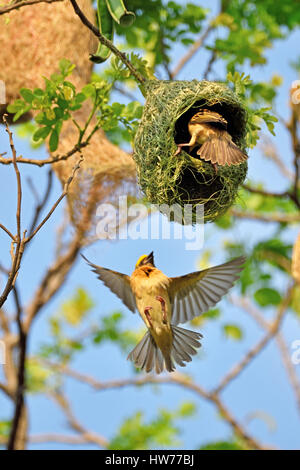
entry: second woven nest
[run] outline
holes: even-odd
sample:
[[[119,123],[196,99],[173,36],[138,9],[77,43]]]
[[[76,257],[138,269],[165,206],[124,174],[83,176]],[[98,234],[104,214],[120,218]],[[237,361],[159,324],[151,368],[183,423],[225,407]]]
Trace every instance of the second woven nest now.
[[[205,81],[159,81],[153,80],[146,83],[145,88],[147,97],[141,122],[135,138],[134,153],[140,185],[148,200],[153,204],[170,206],[178,203],[182,208],[187,204],[191,204],[193,213],[193,224],[196,220],[196,209],[199,204],[204,204],[204,222],[213,221],[226,212],[233,203],[239,187],[243,182],[247,173],[247,164],[218,166],[217,173],[211,164],[181,150],[180,155],[174,156],[177,148],[176,144],[189,141],[190,137],[187,125],[191,117],[201,108],[208,108],[221,114],[228,122],[227,130],[231,135],[234,142],[244,151],[246,147],[245,141],[247,117],[247,112],[235,94],[225,85],[221,83]]]

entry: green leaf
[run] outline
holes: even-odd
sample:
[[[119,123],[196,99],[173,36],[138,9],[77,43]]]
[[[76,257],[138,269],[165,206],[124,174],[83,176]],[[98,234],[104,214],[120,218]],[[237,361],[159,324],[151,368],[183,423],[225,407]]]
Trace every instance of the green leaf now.
[[[32,393],[38,393],[45,392],[48,384],[48,379],[53,375],[52,371],[46,368],[41,364],[39,362],[36,358],[32,357],[27,360],[26,365],[27,380],[26,381],[28,391]]]
[[[245,450],[245,447],[238,443],[233,441],[214,441],[216,442],[208,443],[200,447],[199,450]]]
[[[82,320],[90,311],[93,307],[94,303],[85,289],[79,287],[71,299],[63,303],[61,310],[62,314],[64,318],[69,324],[73,326],[77,326]]]
[[[263,307],[271,305],[278,305],[281,301],[281,295],[274,289],[266,287],[259,289],[255,292],[254,297],[254,298],[259,305]]]
[[[9,435],[11,427],[11,421],[5,420],[1,420],[0,423],[0,436],[4,438],[7,438]]]
[[[46,139],[51,131],[51,127],[42,127],[35,131],[32,137],[33,140],[36,141],[40,140],[41,139]]]
[[[26,106],[21,110],[20,110],[14,115],[13,122],[16,122],[21,116],[29,111],[30,111],[31,107],[29,104],[28,106]]]
[[[178,412],[178,416],[185,417],[191,416],[195,414],[196,410],[196,407],[194,403],[190,402],[185,402],[181,404],[179,409]]]
[[[51,152],[57,150],[58,145],[59,137],[58,133],[56,129],[54,129],[51,134],[49,142],[49,147]]]
[[[75,65],[71,63],[68,59],[64,58],[60,60],[59,64],[59,68],[63,76],[67,76],[74,70],[75,66]]]
[[[82,92],[80,93],[79,93],[76,95],[74,101],[75,99],[76,104],[79,104],[86,100],[86,95]]]
[[[45,93],[41,88],[35,88],[33,92],[33,94],[37,97],[43,97]]]
[[[14,103],[9,104],[7,108],[8,112],[13,113],[15,113],[23,109],[26,105],[24,101],[20,99],[18,99],[13,102]]]
[[[236,325],[232,324],[227,324],[223,325],[223,331],[224,333],[227,337],[237,341],[240,341],[243,337],[243,333],[240,327]]]
[[[26,102],[31,103],[32,103],[33,100],[35,96],[34,96],[33,92],[29,89],[25,88],[21,88],[20,93],[20,94],[24,99]]]

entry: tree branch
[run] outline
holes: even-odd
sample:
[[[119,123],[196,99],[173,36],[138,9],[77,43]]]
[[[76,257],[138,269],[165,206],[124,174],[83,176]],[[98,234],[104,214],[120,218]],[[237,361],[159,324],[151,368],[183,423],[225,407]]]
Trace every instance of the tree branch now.
[[[44,434],[38,434],[29,436],[29,442],[34,443],[39,443],[54,442],[72,445],[90,444],[91,445],[96,444],[90,438],[90,440],[83,434],[78,436],[76,435],[66,435],[54,433],[48,433]]]
[[[275,337],[279,329],[284,315],[290,303],[292,296],[294,286],[291,286],[288,290],[286,295],[278,309],[275,319],[264,336],[255,346],[251,348],[241,361],[236,364],[229,373],[228,372],[222,380],[221,380],[219,385],[215,388],[214,393],[218,394],[241,373],[251,361],[255,357],[265,348],[271,339]]]
[[[16,212],[17,234],[14,238],[15,240],[12,245],[11,251],[12,255],[12,265],[6,284],[2,293],[0,297],[0,308],[2,307],[14,285],[15,280],[19,269],[24,247],[21,237],[21,212],[22,190],[20,174],[18,168],[16,161],[16,152],[13,141],[12,134],[10,130],[6,120],[6,116],[4,114],[3,118],[9,138],[10,145],[13,157],[13,164],[16,176],[17,184],[17,207]],[[16,245],[15,252],[13,245],[15,242]]]
[[[300,223],[300,214],[288,214],[280,213],[262,214],[254,212],[242,211],[232,208],[229,210],[229,214],[235,217],[243,219],[247,219],[260,221],[265,222],[291,223]]]
[[[27,346],[27,336],[24,330],[22,322],[22,309],[17,289],[15,287],[13,290],[15,301],[17,309],[17,321],[19,337],[19,358],[17,384],[17,388],[15,396],[15,409],[9,439],[8,438],[7,450],[15,450],[17,441],[17,434],[19,431],[19,425],[22,414],[24,414],[24,403],[25,381],[25,365]]]
[[[142,84],[145,84],[146,78],[140,74],[140,73],[133,65],[127,57],[127,56],[114,46],[114,44],[102,35],[98,29],[91,23],[81,10],[77,4],[76,0],[70,0],[75,12],[78,16],[83,24],[89,29],[91,30],[93,34],[97,37],[100,42],[110,49],[113,53],[115,55],[121,60],[130,71],[133,76]]]
[[[27,243],[31,241],[33,237],[34,237],[47,221],[63,199],[67,195],[69,187],[73,180],[77,171],[79,170],[81,162],[82,162],[83,158],[83,156],[81,156],[77,164],[74,166],[72,174],[65,185],[63,192],[61,195],[54,204],[45,217],[41,222],[32,232],[29,236],[25,238],[25,243]]]
[[[78,420],[74,415],[67,399],[62,392],[54,392],[49,395],[55,402],[60,408],[63,412],[67,419],[69,426],[78,433],[79,433],[81,438],[83,438],[85,442],[87,442],[95,444],[102,448],[108,448],[108,442],[106,438],[100,435],[90,431],[85,428]]]
[[[171,384],[178,385],[195,393],[202,398],[215,404],[225,421],[231,426],[233,430],[250,448],[257,449],[263,449],[260,443],[246,432],[242,425],[233,417],[219,397],[217,393],[213,392],[208,392],[199,385],[190,380],[190,378],[177,372],[163,376],[149,375],[125,379],[102,382],[98,381],[92,377],[73,370],[66,366],[50,363],[48,361],[45,363],[60,371],[66,375],[80,381],[82,383],[86,383],[97,390],[106,390],[123,388],[129,386],[140,386],[150,384]]]
[[[14,243],[15,241],[16,243],[16,240],[14,236],[12,234],[4,225],[0,223],[0,227],[3,231],[7,233]]]
[[[36,192],[32,182],[29,183],[32,188],[33,193],[35,196],[37,202],[36,207],[31,225],[29,230],[28,232],[30,236],[33,232],[35,228],[39,218],[41,212],[47,203],[48,200],[51,192],[53,178],[53,174],[52,170],[48,170],[47,180],[47,184],[46,189],[44,193],[43,199],[40,201],[37,192]]]
[[[194,42],[188,50],[186,54],[181,58],[171,73],[171,78],[174,79],[184,67],[192,58],[196,53],[202,46],[209,35],[214,28],[214,27],[212,23],[210,23],[198,40]]]
[[[17,163],[28,164],[35,165],[41,167],[48,164],[53,164],[58,162],[65,161],[78,152],[80,152],[82,148],[86,147],[90,141],[86,140],[88,141],[81,142],[80,144],[76,144],[70,151],[65,154],[61,156],[52,157],[47,159],[38,159],[40,160],[20,157],[17,157],[16,160]],[[11,158],[0,158],[0,163],[5,164],[3,165],[8,165],[13,163],[13,159]]]
[[[16,1],[11,4],[8,5],[0,8],[0,15],[2,15],[10,12],[11,11],[19,9],[26,6],[34,5],[40,3],[52,3],[60,1],[65,1],[63,0],[26,0],[24,1]]]
[[[256,188],[254,188],[248,185],[243,185],[243,188],[252,193],[261,195],[265,197],[282,198],[288,198],[293,201],[298,208],[300,208],[300,202],[297,197],[295,193],[295,189],[293,192],[286,191],[281,193],[271,192]],[[299,175],[298,174],[296,179],[298,182],[299,176]]]
[[[276,336],[276,342],[281,355],[282,361],[286,370],[291,386],[294,392],[298,408],[300,413],[300,382],[296,373],[295,369],[292,364],[291,359],[288,348],[286,344],[283,336],[279,330]],[[235,296],[231,296],[230,301],[235,305],[242,308],[265,330],[270,331],[271,326],[268,321],[265,320],[259,310],[251,303],[249,299],[245,298],[239,298]]]

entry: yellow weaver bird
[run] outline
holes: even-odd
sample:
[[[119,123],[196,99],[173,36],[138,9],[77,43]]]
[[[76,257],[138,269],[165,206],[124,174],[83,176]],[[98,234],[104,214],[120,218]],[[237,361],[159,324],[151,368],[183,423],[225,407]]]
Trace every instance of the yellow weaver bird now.
[[[223,166],[227,164],[230,165],[237,165],[247,160],[247,155],[232,141],[232,137],[227,131],[227,121],[219,114],[213,111],[207,109],[203,109],[190,118],[188,125],[188,129],[192,139],[187,143],[179,144],[175,155],[179,154],[182,147],[189,146],[190,153],[196,146],[201,146],[196,153],[200,158],[211,162],[214,166],[217,164]]]
[[[169,277],[155,267],[153,252],[148,255],[144,255],[139,258],[131,276],[95,265],[82,255],[101,281],[115,294],[116,294],[133,313],[138,310],[148,330],[142,339],[127,357],[138,367],[148,372],[155,370],[159,374],[165,369],[170,372],[175,370],[174,362],[182,366],[191,361],[191,356],[196,354],[196,349],[201,346],[200,341],[202,334],[176,326],[191,320],[213,307],[232,286],[242,270],[242,266],[245,261],[243,256],[218,266],[195,272],[179,277]]]

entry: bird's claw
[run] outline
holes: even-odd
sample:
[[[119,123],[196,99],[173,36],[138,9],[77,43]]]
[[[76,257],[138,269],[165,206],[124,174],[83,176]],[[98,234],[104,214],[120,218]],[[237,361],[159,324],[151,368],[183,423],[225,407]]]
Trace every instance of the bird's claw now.
[[[185,143],[183,144],[179,144],[177,145],[177,149],[174,155],[175,156],[179,154],[184,146],[189,146],[189,143]]]
[[[150,313],[149,314],[149,310],[153,309],[152,308],[150,305],[148,308],[147,306],[144,310],[144,313],[146,317],[149,324],[150,328],[153,328],[153,326]]]
[[[166,324],[167,322],[166,305],[166,303],[163,297],[161,296],[156,296],[156,300],[158,300],[161,304],[162,311],[163,315],[163,323]]]

